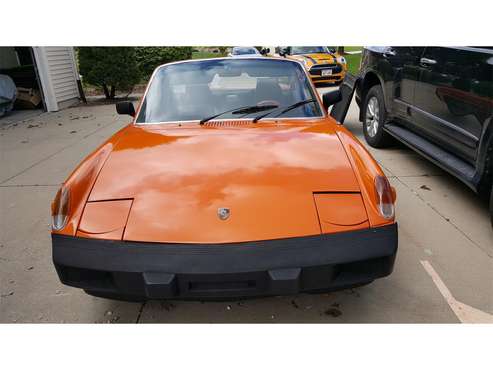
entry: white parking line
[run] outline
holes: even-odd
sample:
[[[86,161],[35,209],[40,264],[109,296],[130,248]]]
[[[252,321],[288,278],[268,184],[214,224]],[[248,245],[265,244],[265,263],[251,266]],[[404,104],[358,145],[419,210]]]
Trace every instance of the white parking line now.
[[[425,261],[420,261],[422,265],[431,278],[444,298],[459,320],[463,323],[493,323],[493,315],[490,314],[470,306],[456,300],[451,293],[432,266],[426,259]]]

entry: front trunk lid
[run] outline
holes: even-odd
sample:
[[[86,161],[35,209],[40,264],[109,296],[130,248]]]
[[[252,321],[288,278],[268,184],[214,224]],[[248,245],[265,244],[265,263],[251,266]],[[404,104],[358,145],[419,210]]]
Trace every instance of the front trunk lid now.
[[[343,147],[326,119],[317,119],[310,124],[294,121],[265,122],[234,127],[220,126],[199,127],[193,124],[140,126],[130,127],[107,160],[91,192],[89,201],[133,199],[123,236],[123,240],[158,242],[189,243],[227,243],[304,236],[320,234],[321,229],[313,194],[317,192],[359,192],[359,187]]]

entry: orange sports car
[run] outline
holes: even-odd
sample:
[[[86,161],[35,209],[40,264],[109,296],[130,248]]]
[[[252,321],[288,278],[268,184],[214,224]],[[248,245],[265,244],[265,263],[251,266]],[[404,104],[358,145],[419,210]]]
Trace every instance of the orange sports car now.
[[[219,58],[176,62],[157,67],[137,111],[130,102],[117,103],[117,112],[132,115],[132,122],[110,138],[82,162],[62,185],[52,204],[52,236],[53,260],[60,279],[65,284],[83,289],[89,294],[109,298],[133,300],[180,298],[196,299],[288,294],[339,289],[365,284],[391,273],[397,249],[397,227],[394,217],[395,192],[377,163],[354,136],[327,114],[327,108],[342,98],[338,90],[320,98],[300,62],[278,58]]]

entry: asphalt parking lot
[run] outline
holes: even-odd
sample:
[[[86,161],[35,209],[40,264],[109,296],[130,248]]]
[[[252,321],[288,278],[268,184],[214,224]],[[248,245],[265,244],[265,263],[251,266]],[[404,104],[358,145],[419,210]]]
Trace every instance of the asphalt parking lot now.
[[[332,293],[264,298],[230,302],[150,301],[144,304],[113,301],[89,296],[79,290],[61,285],[51,262],[50,221],[50,204],[60,184],[85,156],[126,123],[126,118],[117,116],[113,105],[75,107],[54,113],[45,113],[18,122],[0,123],[0,323],[48,322],[53,323],[136,323],[168,322],[179,323],[239,322],[252,323],[424,323],[493,322],[493,235],[486,202],[478,198],[462,183],[400,144],[385,150],[369,149],[383,168],[397,192],[397,219],[399,223],[399,251],[393,274],[364,287]],[[356,105],[353,101],[345,126],[364,142]]]

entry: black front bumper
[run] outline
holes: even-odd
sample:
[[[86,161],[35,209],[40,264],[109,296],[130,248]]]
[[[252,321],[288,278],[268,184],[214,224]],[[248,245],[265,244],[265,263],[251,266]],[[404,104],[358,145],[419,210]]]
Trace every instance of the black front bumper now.
[[[357,231],[315,236],[229,244],[173,244],[111,241],[73,237],[53,234],[52,239],[54,264],[62,283],[84,289],[92,294],[101,295],[156,299],[173,298],[214,298],[293,294],[304,291],[340,289],[370,282],[375,279],[389,275],[392,271],[397,250],[397,224]]]

